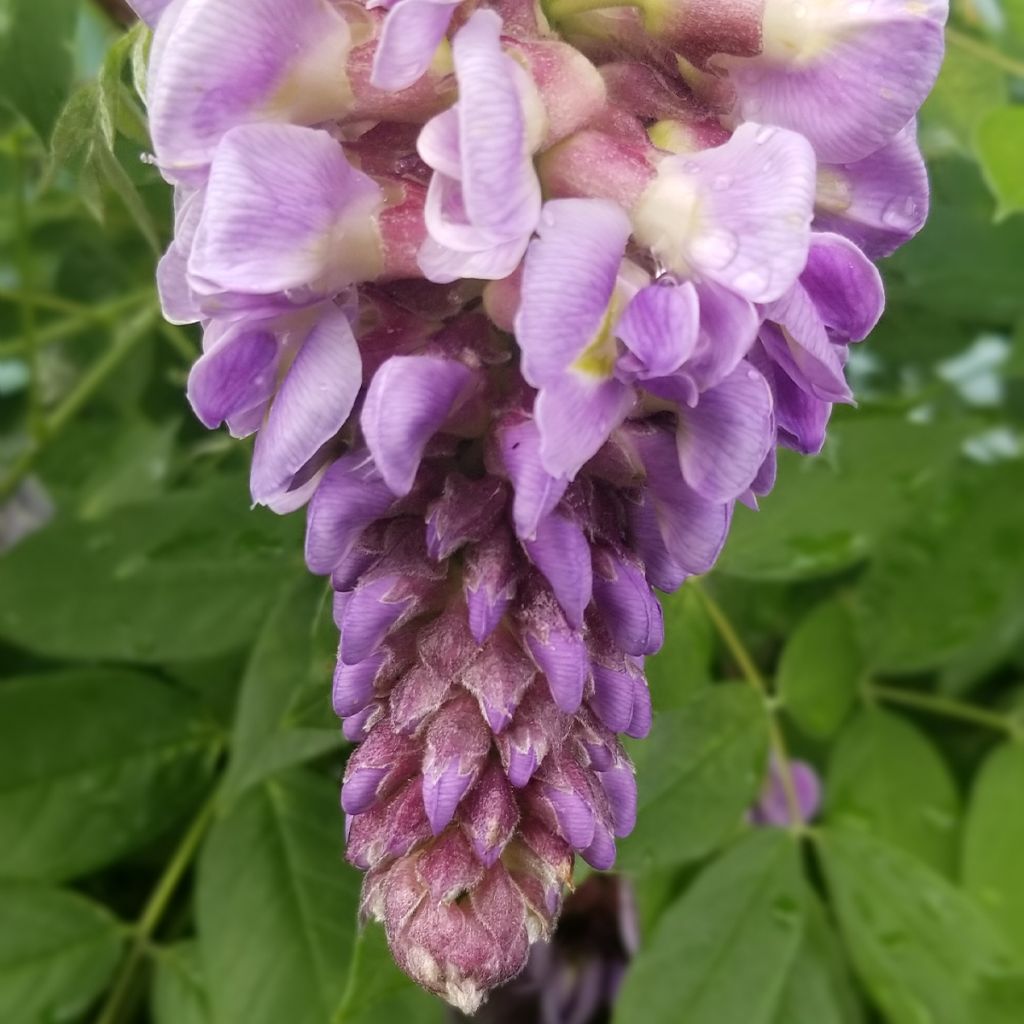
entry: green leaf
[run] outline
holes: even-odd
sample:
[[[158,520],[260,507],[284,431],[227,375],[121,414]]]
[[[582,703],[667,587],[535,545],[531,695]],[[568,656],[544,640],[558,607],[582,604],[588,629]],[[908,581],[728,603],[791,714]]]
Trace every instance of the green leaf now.
[[[972,793],[966,820],[962,866],[964,886],[988,912],[1015,945],[1020,957],[1024,960],[1024,885],[1022,881],[1021,857],[1024,850],[1024,748],[1019,745],[1003,745],[993,752],[982,767]]]
[[[196,905],[203,972],[208,981],[213,1024],[325,1024],[340,1005],[353,950],[360,876],[342,862],[343,829],[336,785],[327,779],[294,770],[249,790],[229,814],[215,825],[200,856]]]
[[[330,1024],[378,1024],[382,1021],[400,1021],[404,1024],[442,1024],[449,1019],[444,1003],[421,989],[397,968],[388,948],[383,928],[372,923],[359,931],[356,941],[348,980],[342,1003]]]
[[[673,594],[661,596],[661,602],[664,613],[665,643],[659,652],[646,660],[646,671],[655,711],[667,710],[685,704],[695,692],[711,682],[711,665],[714,646],[714,632],[697,592],[693,587],[684,587]]]
[[[154,498],[162,492],[169,470],[175,439],[180,426],[179,421],[173,420],[157,425],[140,418],[125,421],[110,442],[104,459],[98,468],[81,487],[78,506],[83,519],[99,519],[122,505]]]
[[[144,675],[117,670],[84,669],[6,680],[0,687],[0,876],[57,879],[78,876],[112,862],[170,826],[196,801],[209,783],[220,741],[196,700]]]
[[[1024,218],[1010,218],[993,227],[994,205],[975,164],[962,160],[934,161],[929,168],[933,188],[930,218],[923,232],[886,262],[886,282],[890,309],[906,304],[927,307],[931,315],[969,319],[977,330],[978,325],[1005,327],[1024,315],[1024,289],[1019,288],[1019,254],[1024,246]],[[943,421],[937,420],[924,427],[926,432],[935,431]],[[927,464],[927,454],[920,465],[908,469],[908,477]]]
[[[1006,104],[1008,96],[1006,72],[973,54],[951,46],[947,52],[938,80],[921,113],[921,139],[929,155],[954,151],[970,156],[974,152],[977,128],[988,112]]]
[[[617,864],[620,870],[644,872],[700,858],[717,848],[735,832],[746,810],[757,796],[767,758],[767,717],[761,701],[751,689],[741,684],[724,684],[699,692],[683,707],[656,715],[650,737],[630,747],[637,769],[639,793],[638,820],[634,832],[620,843]]]
[[[242,790],[287,767],[340,747],[342,741],[339,726],[330,711],[332,657],[324,661],[315,642],[316,622],[329,603],[323,580],[305,577],[300,582],[287,588],[268,620],[252,653],[238,701],[232,744],[232,755],[225,783],[225,799],[234,799]],[[314,728],[303,724],[304,704],[311,698],[323,706],[331,722],[328,728]]]
[[[914,525],[881,547],[859,589],[856,609],[865,650],[875,670],[892,673],[913,673],[932,668],[965,651],[1007,617],[1019,620],[1020,601],[1024,598],[1024,517],[1020,516],[1019,497],[1024,490],[1024,465],[1008,462],[992,467],[974,468],[950,498],[922,512]]]
[[[801,579],[834,572],[864,559],[885,534],[908,517],[917,504],[931,494],[955,456],[964,428],[955,421],[917,425],[902,417],[865,415],[832,424],[828,443],[822,455],[812,458],[780,451],[779,482],[772,494],[763,499],[758,513],[738,506],[729,540],[719,564],[720,570],[734,575],[768,579]]]
[[[89,522],[59,521],[17,547],[0,564],[0,634],[9,641],[50,657],[151,662],[205,658],[243,645],[254,635],[293,563],[299,572],[295,543],[301,523],[248,507],[243,483],[228,478],[202,490],[172,494],[153,501],[120,507],[105,519]]]
[[[153,252],[158,254],[162,247],[158,231],[134,181],[116,156],[115,146],[118,130],[130,135],[136,147],[145,144],[139,140],[143,133],[140,116],[119,77],[130,50],[121,41],[109,54],[99,81],[89,82],[75,91],[62,111],[53,131],[50,161],[45,180],[47,187],[61,171],[70,171],[78,177],[82,198],[91,214],[102,223],[105,219],[107,195],[111,192],[118,197]]]
[[[615,1006],[614,1021],[618,1024],[724,1024],[728,1022],[767,1024],[773,1020],[786,975],[797,954],[803,930],[803,896],[798,847],[790,836],[778,830],[762,830],[750,833],[700,874],[694,884],[663,916],[655,932],[634,960]]]
[[[156,954],[154,982],[151,992],[151,1008],[154,1024],[209,1024],[210,1018],[205,986],[197,944],[193,941],[189,941],[162,948]]]
[[[73,68],[71,44],[77,19],[77,5],[66,0],[0,0],[0,100],[23,114],[44,141],[48,140],[71,83]]]
[[[910,852],[947,875],[952,874],[957,852],[960,803],[956,787],[943,760],[926,736],[903,718],[881,710],[866,710],[843,731],[831,755],[825,790],[827,794],[826,815],[829,823],[864,830]]]
[[[774,1020],[774,1024],[863,1024],[864,1013],[854,989],[841,945],[815,893],[808,888],[804,895],[806,919],[803,940],[786,982]]]
[[[871,835],[832,829],[820,837],[828,881],[844,938],[858,975],[891,1024],[1019,1024],[1024,998],[1024,971],[993,924],[969,898],[919,860]]]
[[[835,733],[844,721],[856,697],[863,670],[863,657],[858,644],[852,617],[845,607],[837,601],[830,601],[816,607],[793,632],[782,652],[777,673],[777,685],[786,711],[803,731],[813,737],[824,739]]]
[[[0,882],[0,1019],[11,1024],[54,1024],[78,1019],[108,983],[120,958],[122,935],[118,922],[103,908],[74,893],[29,883]]]
[[[1024,150],[1024,106],[1003,106],[988,113],[977,127],[977,149],[986,181],[997,199],[997,218],[1001,219],[1011,214],[1024,210],[1024,176],[1021,169],[1021,155]]]

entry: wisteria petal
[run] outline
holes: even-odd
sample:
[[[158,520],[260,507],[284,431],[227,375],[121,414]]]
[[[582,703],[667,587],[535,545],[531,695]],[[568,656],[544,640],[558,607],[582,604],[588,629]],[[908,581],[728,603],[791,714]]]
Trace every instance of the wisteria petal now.
[[[334,571],[348,554],[364,529],[387,512],[394,502],[394,494],[386,484],[367,453],[360,450],[336,460],[326,472],[309,504],[305,551],[307,565],[312,572],[325,575]]]
[[[358,347],[345,312],[330,306],[310,331],[277,392],[266,423],[259,433],[254,451],[251,484],[253,499],[258,503],[273,506],[275,498],[290,487],[292,479],[323,445],[339,431],[349,416],[362,383],[361,360]]]
[[[885,303],[884,288],[879,271],[855,244],[840,236],[828,234],[815,234],[812,238],[808,262],[799,282],[809,295],[825,326],[843,340],[858,342],[867,337],[882,315]]]
[[[370,82],[376,87],[388,91],[400,91],[412,85],[427,71],[446,32],[458,3],[451,0],[401,0],[391,7],[377,44]]]
[[[585,463],[597,453],[614,429],[626,418],[636,399],[634,389],[613,378],[603,380],[570,371],[541,390],[535,402],[534,415],[541,437],[541,459],[545,471],[557,478],[574,478]]]
[[[766,379],[749,364],[744,364],[713,389],[705,391],[695,409],[680,409],[677,442],[681,469],[686,483],[696,492],[710,501],[722,503],[735,500],[750,487],[774,442],[775,429],[772,395]]]
[[[381,259],[371,220],[381,201],[380,189],[370,178],[350,165],[338,143],[327,132],[284,125],[254,125],[232,130],[217,147],[203,210],[188,265],[189,282],[211,313],[235,295],[250,297],[258,307],[273,297],[269,304],[322,298],[365,276],[375,277]],[[281,151],[289,153],[286,163],[279,159]]]
[[[816,184],[816,158],[808,141],[794,132],[753,123],[743,123],[726,143],[711,149],[663,160],[655,182],[646,190],[632,216],[638,241],[650,247],[666,267],[683,274],[695,273],[759,304],[777,299],[792,286],[806,263]]]
[[[523,374],[529,384],[539,387],[558,376],[595,340],[605,319],[631,228],[628,217],[616,204],[602,200],[569,199],[547,202],[542,212],[537,238],[530,244],[524,268],[521,306],[515,322],[516,339],[522,353]]]
[[[263,405],[272,397],[276,384],[276,372],[278,353],[278,338],[270,326],[255,322],[231,325],[195,364],[189,376],[187,396],[199,420],[209,428],[215,428],[228,419]]]
[[[882,148],[857,162],[819,167],[815,220],[815,228],[841,234],[853,241],[873,260],[888,256],[915,235],[926,221],[929,210],[929,186],[927,170],[916,139],[917,131],[916,121],[912,121]]]
[[[766,315],[775,323],[766,323],[760,333],[761,342],[779,364],[784,367],[790,377],[818,399],[830,402],[849,402],[852,396],[845,379],[842,349],[830,340],[821,317],[812,300],[802,285],[798,284],[782,299],[766,307]]]
[[[513,518],[518,536],[523,539],[535,538],[538,523],[553,510],[564,494],[569,482],[567,478],[553,476],[544,469],[541,459],[541,437],[536,422],[530,418],[499,426],[498,437],[502,461],[514,488]]]
[[[350,96],[343,69],[352,38],[345,19],[334,6],[321,0],[250,0],[242,5],[235,0],[177,0],[157,22],[148,76],[147,97],[151,132],[160,168],[170,180],[198,183],[209,166],[215,148],[227,132],[240,125],[279,120],[312,126],[343,112]]]
[[[696,288],[690,282],[677,286],[658,283],[642,289],[630,301],[616,327],[615,332],[628,348],[629,354],[620,358],[619,367],[629,373],[634,373],[641,379],[664,376],[673,373],[689,359],[697,344],[700,324],[700,306]]]
[[[361,416],[361,422],[366,441],[382,476],[396,494],[405,495],[411,490],[423,452],[429,440],[442,425],[473,380],[473,371],[460,362],[431,356],[395,356],[382,365],[371,382]]]
[[[582,627],[584,612],[592,597],[593,577],[589,543],[580,528],[559,513],[553,513],[540,522],[535,538],[524,543],[527,553],[547,579],[570,625],[576,629]]]
[[[738,95],[738,112],[744,120],[758,120],[801,132],[812,142],[822,161],[835,163],[860,159],[888,143],[911,119],[934,83],[944,52],[944,25],[948,12],[948,0],[925,0],[910,5],[906,0],[876,0],[869,4],[836,4],[814,0],[796,9],[788,0],[769,0],[773,20],[766,19],[765,52],[760,58],[722,60]]]
[[[453,59],[460,92],[457,108],[463,173],[462,178],[466,209],[472,222],[482,229],[508,237],[533,232],[541,207],[540,188],[527,147],[525,117],[516,81],[515,62],[501,48],[501,18],[493,11],[477,10],[456,34],[452,44]]]

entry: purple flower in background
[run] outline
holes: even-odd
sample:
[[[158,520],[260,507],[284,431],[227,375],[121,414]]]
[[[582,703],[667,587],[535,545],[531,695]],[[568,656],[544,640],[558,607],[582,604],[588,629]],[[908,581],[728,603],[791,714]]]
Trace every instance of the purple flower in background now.
[[[760,796],[750,812],[750,820],[753,825],[782,828],[791,825],[793,816],[786,790],[783,769],[773,756]],[[789,764],[789,775],[791,779],[802,824],[810,823],[816,816],[821,806],[822,791],[821,782],[814,768],[805,762],[793,759]]]
[[[823,446],[832,404],[853,400],[844,375],[848,348],[871,332],[885,304],[875,259],[889,254],[922,226],[929,196],[913,120],[941,61],[943,2],[650,1],[639,11],[576,12],[563,37],[554,0],[545,21],[530,2],[369,1],[363,8],[330,0],[177,0],[137,5],[154,30],[147,96],[157,165],[175,189],[175,237],[157,272],[167,319],[203,325],[203,353],[191,372],[187,394],[202,423],[253,438],[252,498],[282,513],[308,505],[305,556],[311,571],[330,579],[339,644],[332,703],[352,744],[341,791],[349,861],[365,872],[361,913],[383,923],[394,958],[413,979],[467,1013],[529,966],[522,982],[501,991],[493,1012],[539,999],[544,1022],[584,1024],[607,1008],[634,942],[613,913],[602,950],[570,951],[575,911],[555,934],[576,856],[605,871],[637,818],[636,778],[621,737],[645,737],[653,719],[643,660],[661,647],[665,628],[655,588],[670,591],[715,565],[738,501],[752,506],[774,486],[778,445],[811,454]],[[775,767],[750,819],[761,825],[787,822]],[[808,766],[792,764],[802,816],[814,816],[819,786]],[[581,890],[605,904],[618,883],[596,878]]]

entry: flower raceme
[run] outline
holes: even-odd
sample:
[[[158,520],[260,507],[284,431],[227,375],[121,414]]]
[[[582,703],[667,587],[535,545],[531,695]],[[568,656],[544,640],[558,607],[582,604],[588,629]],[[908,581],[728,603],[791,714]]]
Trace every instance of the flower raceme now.
[[[661,646],[664,625],[654,589],[671,590],[715,564],[737,500],[752,506],[773,487],[777,445],[812,454],[822,447],[832,404],[852,401],[844,373],[848,346],[869,334],[884,305],[875,259],[889,254],[922,227],[929,197],[913,119],[938,70],[946,5],[936,0],[659,0],[602,8],[596,0],[369,0],[139,0],[138,11],[154,30],[146,96],[157,164],[176,192],[176,235],[157,272],[166,317],[203,326],[204,346],[187,391],[201,421],[254,439],[252,498],[282,513],[308,505],[307,565],[331,581],[340,642],[332,699],[353,749],[342,786],[349,861],[365,871],[363,915],[383,921],[395,960],[417,981],[467,1012],[524,967],[531,944],[552,934],[576,855],[607,869],[636,818],[636,779],[619,736],[644,737],[652,721],[643,659]]]

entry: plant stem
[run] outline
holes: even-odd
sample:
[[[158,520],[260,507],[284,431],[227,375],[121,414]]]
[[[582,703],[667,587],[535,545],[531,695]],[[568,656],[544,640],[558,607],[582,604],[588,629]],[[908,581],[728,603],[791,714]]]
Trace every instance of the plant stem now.
[[[27,196],[28,185],[27,166],[28,162],[21,133],[17,131],[14,138],[15,149],[13,163],[14,172],[13,193],[16,246],[16,260],[20,287],[27,294],[33,287],[33,267]],[[21,337],[26,349],[29,375],[28,414],[29,433],[35,443],[40,442],[44,436],[45,424],[41,401],[39,362],[38,356],[39,348],[36,327],[35,308],[25,293],[18,300]]]
[[[874,700],[916,709],[926,713],[968,722],[1008,734],[1019,742],[1024,741],[1024,722],[1018,721],[1014,716],[981,708],[939,695],[930,694],[870,683],[865,686],[865,695]]]
[[[545,14],[553,21],[558,21],[576,15],[594,11],[622,7],[642,7],[642,0],[543,0],[542,5]]]
[[[951,27],[946,28],[946,37],[949,42],[972,55],[988,62],[1008,73],[1018,77],[1024,77],[1024,62],[1015,59],[982,41],[968,34]]]
[[[123,360],[146,334],[156,316],[155,306],[149,306],[139,312],[117,337],[109,348],[90,368],[63,402],[45,422],[42,432],[14,463],[0,482],[0,502],[10,496],[30,472],[48,443],[59,434],[119,366]]]
[[[39,348],[72,336],[85,327],[97,323],[106,323],[133,306],[152,300],[152,289],[148,288],[93,307],[81,305],[52,297],[35,297],[28,293],[10,292],[0,289],[0,298],[14,302],[27,301],[38,308],[62,309],[70,314],[66,317],[36,329],[36,343]],[[24,337],[0,339],[0,359],[22,355],[29,349]]]
[[[117,976],[97,1017],[95,1024],[117,1024],[133,984],[137,968],[143,958],[150,940],[168,907],[179,884],[195,856],[217,809],[219,792],[217,788],[199,810],[156,884],[132,932],[133,937],[129,949],[121,963]]]
[[[790,831],[799,836],[807,830],[798,796],[786,740],[778,720],[776,707],[765,678],[725,612],[700,582],[693,578],[689,584],[695,587],[715,627],[745,678],[762,698],[768,719],[769,737],[771,748],[776,761],[790,819]]]

